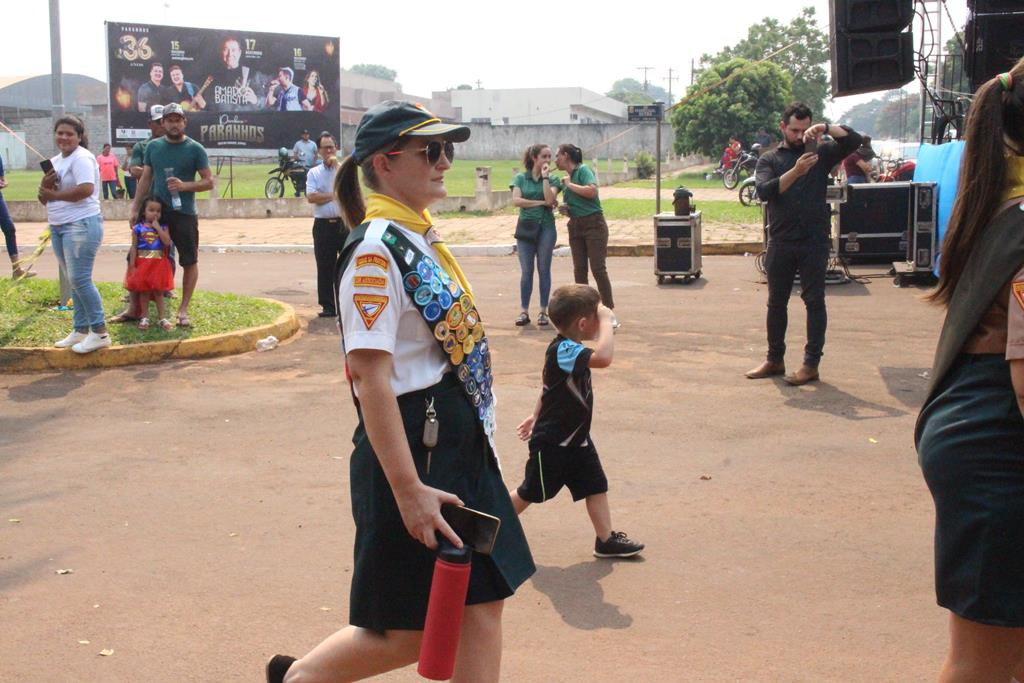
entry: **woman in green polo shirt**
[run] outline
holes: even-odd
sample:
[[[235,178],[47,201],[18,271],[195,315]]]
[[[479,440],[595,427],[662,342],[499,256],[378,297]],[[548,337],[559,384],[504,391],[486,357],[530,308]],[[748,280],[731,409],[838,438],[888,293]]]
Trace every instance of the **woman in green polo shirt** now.
[[[520,290],[522,311],[514,324],[518,326],[527,325],[530,321],[528,310],[533,287],[534,264],[538,270],[540,310],[536,323],[541,326],[548,325],[547,307],[551,285],[551,269],[552,257],[557,235],[553,209],[557,204],[557,192],[561,187],[557,179],[548,177],[552,150],[546,145],[536,144],[526,148],[523,161],[525,172],[516,175],[511,185],[513,204],[520,209],[515,234],[521,270]]]
[[[564,192],[565,207],[570,218],[568,223],[569,241],[573,263],[575,283],[588,285],[588,262],[603,304],[609,308],[614,309],[612,290],[606,267],[607,250],[609,233],[598,195],[597,178],[593,171],[582,163],[582,149],[572,144],[567,143],[559,146],[556,156],[556,166],[568,174],[561,181],[561,188]],[[613,327],[618,329],[619,323],[613,314]]]

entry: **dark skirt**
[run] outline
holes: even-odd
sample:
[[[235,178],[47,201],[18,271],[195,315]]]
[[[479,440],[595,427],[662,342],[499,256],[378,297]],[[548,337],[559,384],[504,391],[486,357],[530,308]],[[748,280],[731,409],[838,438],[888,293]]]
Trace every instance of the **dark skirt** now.
[[[478,604],[507,598],[536,570],[526,539],[475,411],[451,372],[437,386],[397,397],[416,470],[425,485],[457,494],[466,506],[500,517],[501,527],[491,556],[474,554],[466,604]],[[350,464],[351,496],[356,532],[354,554],[355,558],[350,599],[350,624],[378,631],[391,629],[423,630],[435,557],[433,552],[411,537],[402,522],[393,494],[360,420],[353,437],[355,447]],[[427,469],[427,453],[422,444],[425,409],[432,396],[439,423],[438,445],[433,449],[429,473]]]
[[[961,354],[933,397],[923,408],[918,425],[917,443],[920,465],[936,506],[935,553],[935,578],[938,604],[964,618],[981,623],[1007,627],[1024,627],[1024,423],[1011,384],[1008,362],[1000,355]]]

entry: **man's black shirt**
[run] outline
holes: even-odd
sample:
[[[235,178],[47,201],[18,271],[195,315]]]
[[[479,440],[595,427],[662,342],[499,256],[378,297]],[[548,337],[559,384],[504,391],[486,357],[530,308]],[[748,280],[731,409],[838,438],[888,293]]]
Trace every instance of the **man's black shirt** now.
[[[861,136],[847,126],[840,126],[849,133],[844,137],[819,144],[817,162],[806,174],[799,178],[783,193],[779,192],[780,177],[795,166],[796,162],[804,152],[804,148],[795,149],[788,147],[784,141],[775,149],[765,153],[758,160],[755,172],[755,183],[759,198],[767,203],[769,240],[774,241],[790,242],[821,239],[826,242],[829,238],[830,211],[825,201],[828,177],[832,168],[863,144]]]

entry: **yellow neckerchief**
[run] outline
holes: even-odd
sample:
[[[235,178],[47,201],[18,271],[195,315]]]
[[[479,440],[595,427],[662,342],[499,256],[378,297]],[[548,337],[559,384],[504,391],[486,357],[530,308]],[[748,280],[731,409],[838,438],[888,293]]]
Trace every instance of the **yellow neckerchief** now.
[[[1004,190],[1003,200],[1007,201],[1014,198],[1024,196],[1024,156],[1019,156],[1014,154],[1007,157],[1007,179],[1006,186]]]
[[[378,193],[370,193],[366,199],[366,212],[364,220],[368,221],[375,218],[383,218],[392,220],[421,235],[426,235],[432,226],[432,218],[426,209],[420,215],[404,204],[389,196]],[[455,258],[443,241],[438,240],[432,243],[440,258],[441,264],[450,277],[456,280],[464,291],[473,297],[473,293],[469,282]]]

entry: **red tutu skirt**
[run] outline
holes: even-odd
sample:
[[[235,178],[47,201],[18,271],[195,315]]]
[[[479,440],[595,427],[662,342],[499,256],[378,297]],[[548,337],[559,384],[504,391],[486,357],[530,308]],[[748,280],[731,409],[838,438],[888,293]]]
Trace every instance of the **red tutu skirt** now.
[[[174,280],[169,261],[162,253],[159,258],[137,258],[135,271],[125,275],[124,285],[129,291],[138,292],[158,291],[162,292],[174,289]]]

